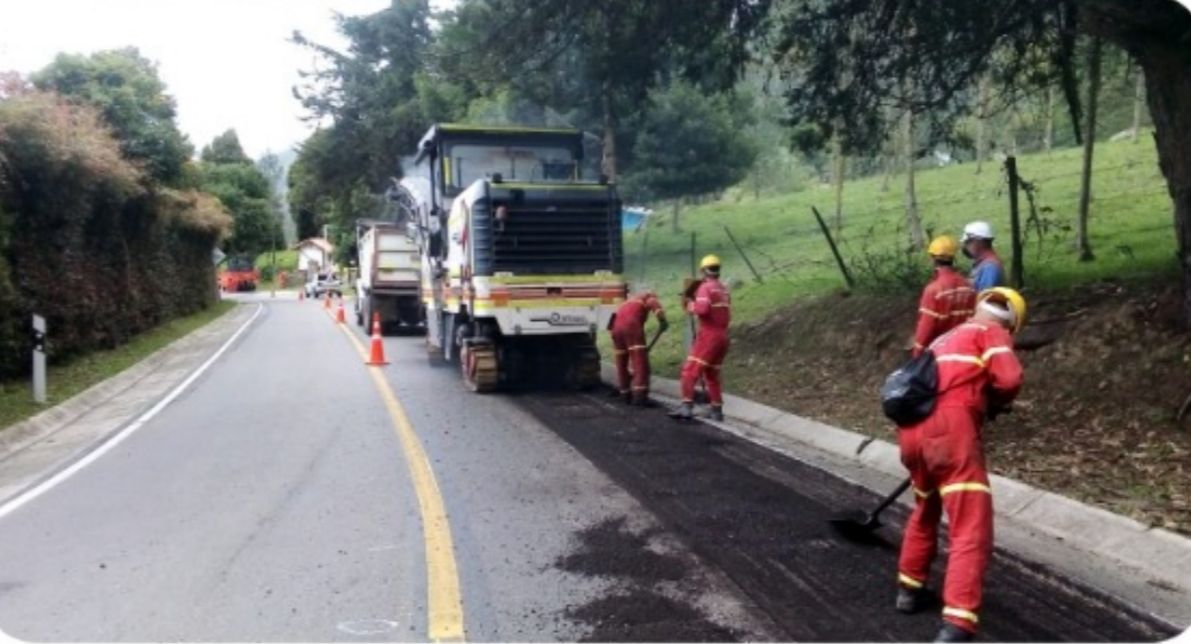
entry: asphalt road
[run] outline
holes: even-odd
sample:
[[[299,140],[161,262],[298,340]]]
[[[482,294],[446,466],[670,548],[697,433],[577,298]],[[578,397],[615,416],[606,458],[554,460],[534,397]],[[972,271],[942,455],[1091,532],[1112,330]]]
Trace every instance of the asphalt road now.
[[[453,369],[428,367],[419,337],[386,337],[388,367],[365,367],[360,352],[367,340],[354,327],[338,328],[318,304],[278,298],[226,354],[173,403],[106,454],[44,494],[0,519],[0,629],[26,640],[567,640],[913,640],[929,637],[937,623],[934,614],[907,618],[892,612],[892,531],[862,547],[840,541],[822,523],[833,504],[870,501],[871,494],[705,425],[675,426],[658,410],[636,415],[598,395],[525,392],[486,396],[467,393]],[[990,580],[986,639],[1155,641],[1173,634],[1169,628],[1014,556],[1000,552]]]

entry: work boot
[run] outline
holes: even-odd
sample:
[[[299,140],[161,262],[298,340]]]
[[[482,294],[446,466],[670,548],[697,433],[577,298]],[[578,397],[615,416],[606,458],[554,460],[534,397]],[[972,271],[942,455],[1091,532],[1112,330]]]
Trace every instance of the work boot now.
[[[668,416],[676,420],[680,420],[689,421],[693,419],[693,405],[689,402],[683,402],[679,407],[671,411]]]
[[[722,405],[711,405],[706,415],[708,419],[721,422],[724,421],[724,416],[722,408]]]
[[[654,404],[647,394],[649,393],[641,392],[635,392],[632,397],[631,405],[645,408],[654,406]]]
[[[921,590],[910,589],[899,585],[895,604],[896,608],[899,612],[906,614],[913,614],[925,608],[926,602],[926,598],[925,593]]]
[[[968,642],[972,641],[974,634],[949,622],[944,622],[933,641],[936,642]]]

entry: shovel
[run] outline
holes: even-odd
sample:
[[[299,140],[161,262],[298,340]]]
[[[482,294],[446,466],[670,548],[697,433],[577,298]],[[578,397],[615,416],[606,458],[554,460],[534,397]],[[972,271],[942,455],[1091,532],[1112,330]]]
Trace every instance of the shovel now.
[[[846,536],[862,537],[871,533],[882,525],[879,520],[879,514],[889,506],[903,493],[911,486],[911,479],[907,478],[894,490],[881,501],[879,505],[870,512],[856,509],[839,513],[828,520],[835,528]]]
[[[649,343],[646,349],[646,352],[649,353],[665,331],[670,327],[666,326],[660,326],[652,339]]]

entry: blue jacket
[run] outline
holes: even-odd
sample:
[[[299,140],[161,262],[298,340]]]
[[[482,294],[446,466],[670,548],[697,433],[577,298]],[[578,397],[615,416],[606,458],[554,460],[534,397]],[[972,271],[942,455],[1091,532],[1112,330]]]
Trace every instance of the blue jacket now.
[[[1005,275],[1003,266],[998,256],[993,251],[989,251],[975,263],[971,272],[971,278],[974,290],[978,293],[984,290],[1005,284]]]

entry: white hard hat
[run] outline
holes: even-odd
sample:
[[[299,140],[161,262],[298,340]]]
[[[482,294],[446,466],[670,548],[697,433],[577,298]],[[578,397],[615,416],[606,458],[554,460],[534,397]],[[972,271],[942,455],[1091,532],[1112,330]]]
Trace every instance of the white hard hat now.
[[[966,225],[963,230],[962,241],[966,242],[972,239],[980,239],[993,240],[995,237],[992,227],[986,221],[975,221]]]

